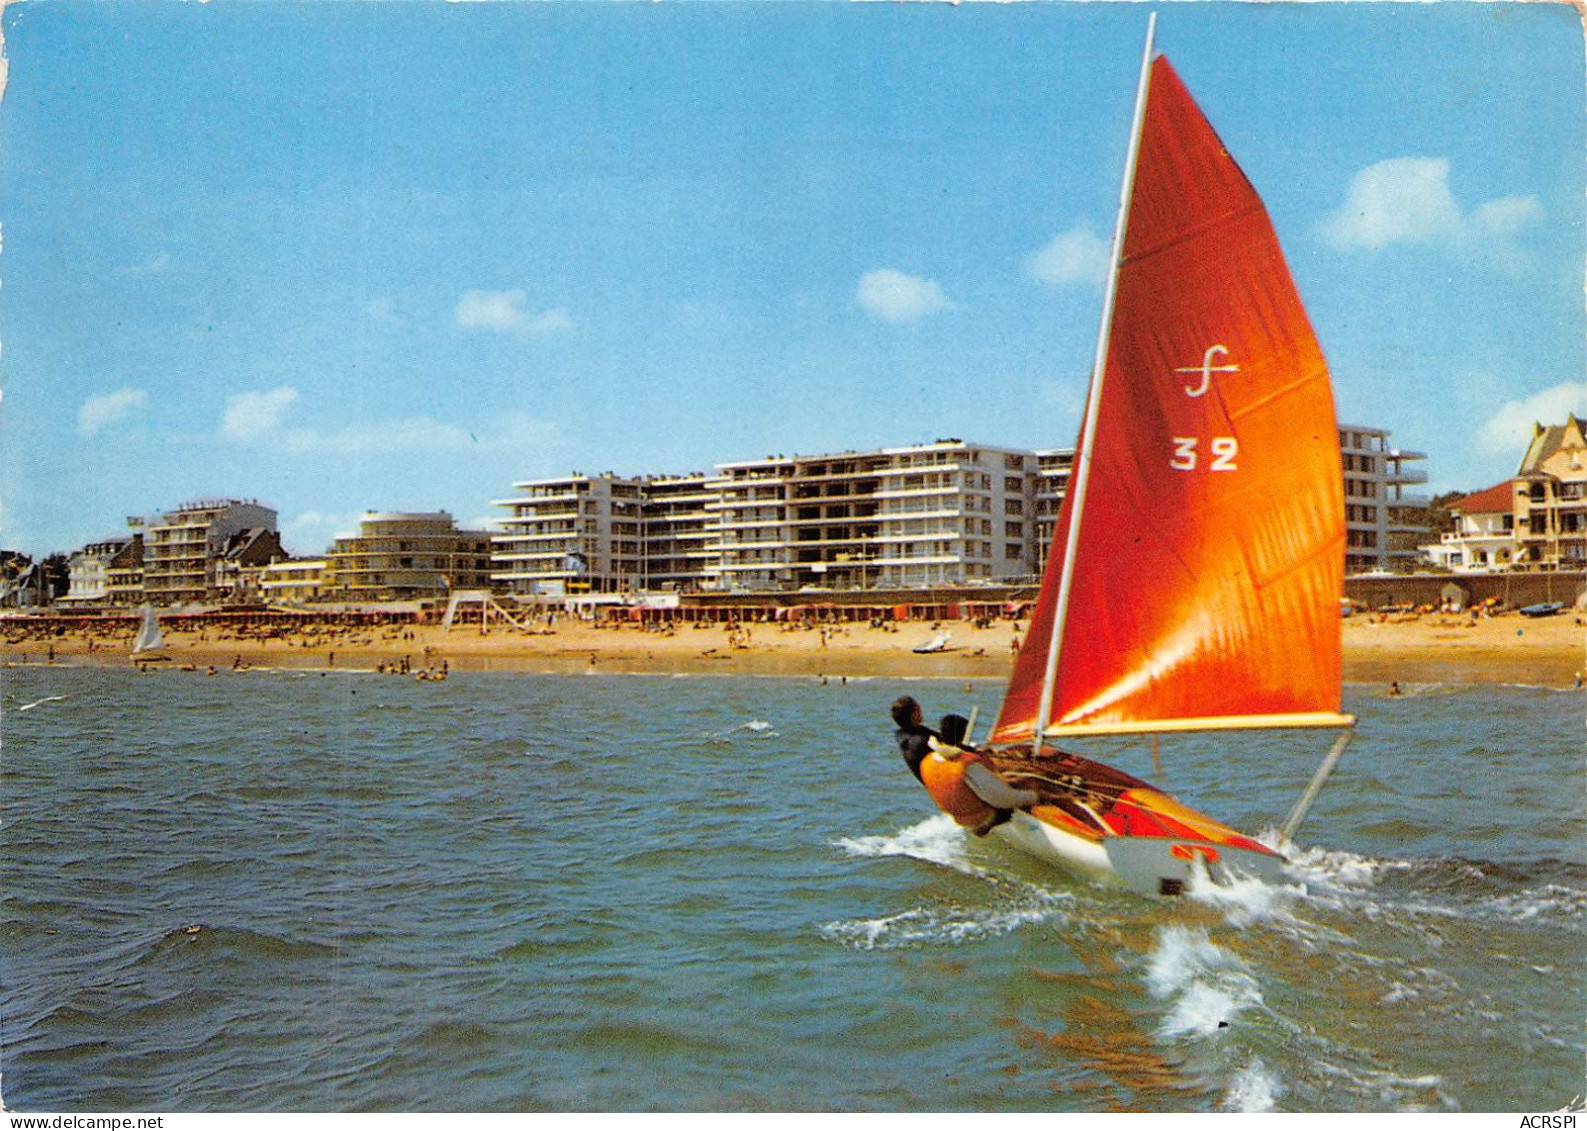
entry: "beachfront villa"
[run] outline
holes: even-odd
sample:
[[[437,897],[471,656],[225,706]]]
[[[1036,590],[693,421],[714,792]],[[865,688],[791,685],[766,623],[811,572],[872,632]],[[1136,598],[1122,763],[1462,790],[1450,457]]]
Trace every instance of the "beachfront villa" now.
[[[1457,530],[1444,535],[1439,544],[1421,547],[1432,563],[1463,573],[1515,568],[1545,570],[1576,570],[1587,568],[1587,427],[1572,414],[1563,425],[1537,425],[1514,478],[1468,496],[1450,508],[1457,516]]]
[[[1578,569],[1587,567],[1587,437],[1583,422],[1571,414],[1563,425],[1550,426],[1535,425],[1533,436],[1516,474],[1514,512],[1518,548],[1517,561],[1531,568]]]
[[[131,567],[137,566],[141,589],[142,537],[139,533],[130,537],[112,539],[90,544],[71,556],[68,562],[69,589],[64,600],[68,604],[90,606],[111,604],[113,573],[119,570],[123,584]]]
[[[332,594],[329,559],[325,557],[311,558],[289,558],[270,563],[260,569],[258,583],[262,600],[271,605],[301,606],[328,599]]]
[[[1457,523],[1455,529],[1442,535],[1440,543],[1422,547],[1423,552],[1434,565],[1459,573],[1507,570],[1515,560],[1517,549],[1514,521],[1515,480],[1506,481],[1472,494],[1449,507]]]

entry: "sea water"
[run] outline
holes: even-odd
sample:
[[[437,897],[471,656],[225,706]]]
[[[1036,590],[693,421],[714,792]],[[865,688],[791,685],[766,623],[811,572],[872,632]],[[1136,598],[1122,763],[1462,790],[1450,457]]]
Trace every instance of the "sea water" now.
[[[1581,693],[1536,687],[1349,688],[1360,733],[1298,835],[1284,880],[1152,899],[1072,879],[993,841],[977,841],[937,814],[894,752],[886,708],[906,690],[935,714],[996,710],[997,682],[455,673],[445,683],[360,673],[140,673],[108,668],[19,667],[5,672],[0,817],[0,1087],[11,1110],[647,1110],[1462,1111],[1559,1109],[1583,1093],[1587,890]],[[1158,774],[1144,745],[1088,749],[1232,824],[1270,838],[1328,745],[1325,735],[1165,740]]]

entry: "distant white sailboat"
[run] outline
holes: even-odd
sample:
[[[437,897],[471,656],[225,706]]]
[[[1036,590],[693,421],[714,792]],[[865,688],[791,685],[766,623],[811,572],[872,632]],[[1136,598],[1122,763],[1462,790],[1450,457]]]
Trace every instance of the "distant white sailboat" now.
[[[165,646],[154,606],[146,604],[142,609],[142,622],[132,647],[131,654],[134,658],[145,660],[166,658],[148,654],[163,651]]]

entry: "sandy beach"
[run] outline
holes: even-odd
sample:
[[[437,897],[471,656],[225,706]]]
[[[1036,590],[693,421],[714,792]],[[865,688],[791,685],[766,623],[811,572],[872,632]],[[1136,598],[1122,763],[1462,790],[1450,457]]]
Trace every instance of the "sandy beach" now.
[[[733,673],[841,678],[863,676],[1005,679],[1024,625],[1000,620],[982,628],[967,622],[946,622],[951,650],[925,656],[911,651],[937,634],[932,623],[817,625],[768,623],[732,628],[718,624],[682,624],[665,628],[561,620],[553,630],[532,634],[494,625],[485,633],[479,627],[397,626],[339,630],[321,629],[261,639],[212,628],[200,632],[166,631],[163,668],[220,674],[264,668],[425,671],[650,672]],[[1361,614],[1343,621],[1345,680],[1352,683],[1514,683],[1569,687],[1587,666],[1587,630],[1571,613],[1533,620],[1511,613],[1477,619],[1443,614],[1391,617]],[[131,630],[97,638],[36,628],[23,634],[12,625],[0,654],[5,663],[130,663]]]

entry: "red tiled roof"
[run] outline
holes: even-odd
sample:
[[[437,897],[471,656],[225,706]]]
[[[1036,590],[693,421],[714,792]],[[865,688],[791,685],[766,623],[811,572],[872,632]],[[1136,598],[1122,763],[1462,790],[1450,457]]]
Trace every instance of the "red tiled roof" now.
[[[1484,513],[1509,513],[1514,509],[1514,480],[1507,480],[1499,484],[1471,494],[1451,505],[1451,509],[1465,515]]]

